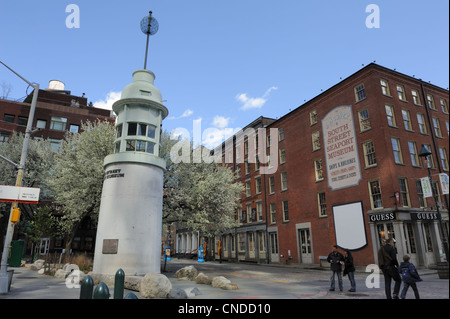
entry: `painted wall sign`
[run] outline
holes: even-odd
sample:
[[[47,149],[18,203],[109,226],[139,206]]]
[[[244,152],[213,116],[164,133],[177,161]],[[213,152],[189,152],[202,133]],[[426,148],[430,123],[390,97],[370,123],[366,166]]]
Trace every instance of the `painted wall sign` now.
[[[361,178],[361,174],[357,143],[351,106],[339,106],[330,111],[322,120],[322,127],[325,152],[327,177],[329,187],[334,190],[358,185]]]

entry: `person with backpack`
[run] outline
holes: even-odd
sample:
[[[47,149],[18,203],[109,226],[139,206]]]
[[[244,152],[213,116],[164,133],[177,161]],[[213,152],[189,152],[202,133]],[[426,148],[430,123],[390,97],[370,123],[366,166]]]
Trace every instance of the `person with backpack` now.
[[[413,263],[409,262],[411,257],[405,254],[403,257],[403,261],[400,265],[398,270],[401,275],[402,280],[404,285],[399,299],[405,299],[408,289],[411,285],[416,299],[420,299],[420,298],[416,282],[422,281]]]
[[[378,256],[379,266],[383,273],[385,281],[385,293],[387,299],[399,299],[398,295],[400,290],[401,284],[401,279],[397,268],[399,265],[396,256],[396,250],[393,246],[393,242],[392,238],[388,238],[385,245],[380,247],[378,251]],[[395,282],[393,294],[391,297],[391,286],[392,278]]]

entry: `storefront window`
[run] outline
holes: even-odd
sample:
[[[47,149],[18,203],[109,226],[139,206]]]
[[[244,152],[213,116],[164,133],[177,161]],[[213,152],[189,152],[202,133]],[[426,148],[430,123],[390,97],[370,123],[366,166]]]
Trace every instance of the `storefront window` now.
[[[430,225],[429,223],[425,223],[421,225],[423,226],[423,231],[425,242],[425,248],[427,252],[432,252],[433,250],[432,244],[431,233]]]
[[[406,246],[407,254],[415,254],[416,252],[415,238],[414,235],[413,228],[411,223],[404,223],[403,225],[406,238],[405,237],[405,242]]]

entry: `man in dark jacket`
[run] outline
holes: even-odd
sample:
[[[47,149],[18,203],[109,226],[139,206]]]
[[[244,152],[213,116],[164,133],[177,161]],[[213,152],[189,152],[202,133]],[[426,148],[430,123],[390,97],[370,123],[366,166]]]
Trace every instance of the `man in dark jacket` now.
[[[334,291],[335,289],[335,276],[337,273],[339,287],[340,291],[343,291],[342,274],[342,265],[344,260],[344,256],[340,253],[337,251],[337,247],[335,245],[332,252],[328,255],[327,260],[330,264],[331,273],[330,280],[331,285],[330,287],[330,291]]]
[[[392,299],[391,292],[391,284],[393,278],[395,282],[393,296],[394,299],[398,299],[401,283],[401,279],[397,268],[399,265],[396,256],[396,250],[393,246],[392,238],[386,239],[386,244],[379,249],[378,253],[379,265],[383,273],[385,280],[385,293],[387,299]]]

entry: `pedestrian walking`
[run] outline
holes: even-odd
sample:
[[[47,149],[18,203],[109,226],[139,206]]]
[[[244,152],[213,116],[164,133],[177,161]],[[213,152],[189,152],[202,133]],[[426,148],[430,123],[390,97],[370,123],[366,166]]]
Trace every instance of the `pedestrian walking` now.
[[[327,260],[330,264],[330,271],[331,269],[330,278],[330,291],[334,291],[335,289],[335,276],[337,275],[338,279],[338,283],[340,291],[343,291],[342,274],[342,265],[344,260],[344,256],[337,250],[337,246],[333,246],[332,251],[329,255],[328,254]]]
[[[379,266],[383,273],[385,281],[385,293],[387,299],[398,299],[398,297],[401,285],[401,279],[397,268],[399,265],[396,256],[396,250],[393,245],[393,241],[392,238],[388,238],[385,245],[380,247],[378,254]],[[395,282],[393,294],[391,297],[391,286],[392,278]]]
[[[354,292],[356,291],[355,272],[353,257],[351,253],[347,248],[345,251],[346,253],[344,259],[344,267],[343,276],[349,275],[348,276],[351,286],[349,292]]]
[[[400,296],[400,299],[405,299],[407,291],[410,286],[413,290],[416,299],[420,299],[420,298],[416,282],[422,281],[413,263],[410,262],[410,255],[403,255],[403,261],[399,267],[399,273],[401,274],[401,278],[403,282],[403,289]]]

